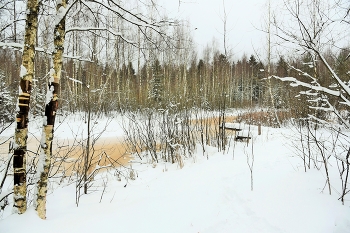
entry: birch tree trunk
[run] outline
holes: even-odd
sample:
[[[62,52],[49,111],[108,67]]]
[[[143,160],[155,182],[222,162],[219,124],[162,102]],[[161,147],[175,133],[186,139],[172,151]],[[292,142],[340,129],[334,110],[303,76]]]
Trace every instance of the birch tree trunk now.
[[[35,207],[39,217],[46,220],[46,201],[48,177],[51,164],[52,150],[52,143],[54,132],[54,126],[56,114],[58,107],[58,98],[59,84],[61,75],[62,63],[62,59],[64,50],[65,30],[65,16],[57,21],[54,30],[54,51],[52,54],[52,65],[48,87],[45,111],[46,121],[43,126],[43,132],[41,141],[40,158],[38,169],[38,181],[37,188],[36,205]],[[66,0],[57,1],[56,10],[58,15],[67,8]]]
[[[32,86],[32,82],[34,74],[34,65],[35,49],[37,29],[38,15],[39,6],[37,0],[27,0],[27,15],[26,22],[24,43],[20,76],[20,88],[18,98],[18,108],[16,116],[16,127],[14,137],[15,141],[13,149],[14,159],[13,158],[14,178],[14,211],[20,214],[25,212],[27,208],[26,193],[27,195],[26,180],[26,151],[27,147],[29,106]]]
[[[281,128],[281,124],[278,116],[277,111],[275,107],[275,100],[272,91],[272,87],[270,78],[271,72],[271,5],[270,0],[269,0],[268,5],[268,61],[267,74],[268,80],[267,78],[268,83],[269,95],[270,93],[271,106],[273,109],[275,118],[277,122],[279,128]]]

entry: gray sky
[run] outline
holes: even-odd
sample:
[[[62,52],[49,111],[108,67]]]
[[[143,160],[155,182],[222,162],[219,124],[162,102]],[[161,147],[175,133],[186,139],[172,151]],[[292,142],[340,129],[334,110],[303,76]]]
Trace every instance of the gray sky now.
[[[224,0],[227,18],[227,47],[232,50],[235,59],[240,59],[244,52],[248,56],[254,53],[263,54],[266,47],[266,35],[257,29],[263,27],[264,23],[264,18],[267,14],[267,0]],[[200,53],[207,44],[212,44],[214,36],[218,43],[218,48],[223,52],[223,21],[224,13],[223,0],[181,0],[180,5],[178,0],[160,0],[159,4],[165,7],[170,16],[189,20],[193,29],[193,35]]]

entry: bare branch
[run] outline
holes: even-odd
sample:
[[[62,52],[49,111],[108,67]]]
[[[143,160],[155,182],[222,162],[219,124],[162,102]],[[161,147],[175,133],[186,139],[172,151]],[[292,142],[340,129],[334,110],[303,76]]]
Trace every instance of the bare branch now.
[[[82,27],[73,27],[75,28],[70,28],[66,30],[66,33],[78,31],[106,31],[115,36],[119,37],[126,42],[130,44],[135,44],[135,42],[124,37],[121,32],[116,32],[111,30],[107,28],[103,28],[89,27],[84,28]]]

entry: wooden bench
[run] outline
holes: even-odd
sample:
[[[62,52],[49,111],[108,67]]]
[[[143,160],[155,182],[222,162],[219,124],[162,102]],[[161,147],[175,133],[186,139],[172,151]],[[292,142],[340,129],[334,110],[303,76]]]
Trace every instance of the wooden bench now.
[[[243,123],[225,123],[223,128],[226,130],[231,130],[235,132],[235,136],[234,140],[237,141],[245,142],[249,142],[250,139],[252,139],[252,133],[254,130],[258,130],[258,126],[252,125],[247,125]]]
[[[224,129],[227,130],[231,130],[236,132],[238,131],[242,131],[243,129],[244,124],[236,123],[225,123],[224,125]],[[221,126],[220,126],[221,128],[223,127]]]
[[[250,142],[248,141],[252,138],[252,134],[251,131],[245,130],[241,130],[243,131],[240,131],[236,134],[235,139],[235,141],[248,142]]]

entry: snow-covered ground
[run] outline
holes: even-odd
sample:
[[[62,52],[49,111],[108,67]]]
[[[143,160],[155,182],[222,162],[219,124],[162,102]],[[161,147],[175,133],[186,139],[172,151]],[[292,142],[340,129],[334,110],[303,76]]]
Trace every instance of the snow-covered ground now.
[[[249,232],[268,233],[280,232],[303,233],[345,233],[350,232],[350,207],[349,194],[344,206],[339,200],[340,185],[335,159],[330,159],[332,195],[328,194],[327,188],[324,189],[326,179],[324,172],[313,168],[305,173],[302,161],[289,147],[285,136],[292,132],[288,129],[279,129],[263,128],[262,135],[253,137],[253,143],[236,143],[234,153],[232,144],[226,152],[218,152],[217,148],[206,146],[205,157],[199,145],[193,157],[185,160],[185,165],[181,170],[177,164],[159,163],[155,168],[150,164],[133,163],[133,167],[137,174],[136,180],[118,180],[114,174],[101,174],[104,180],[108,179],[108,186],[105,191],[101,188],[97,191],[81,197],[78,208],[75,203],[75,184],[58,186],[48,197],[46,221],[39,219],[32,206],[24,215],[9,215],[0,221],[0,233],[18,232],[53,233],[99,232],[148,233],[201,233],[228,232],[243,233]],[[68,124],[62,124],[55,133],[61,137],[72,135],[72,129],[67,125],[78,127],[71,118]],[[122,131],[116,120],[112,122],[104,137],[122,136]],[[248,163],[252,166],[252,153],[254,154],[253,179],[253,191],[251,191],[251,175]],[[96,183],[100,182],[102,188],[102,180],[96,179]],[[103,124],[100,120],[96,125]]]

